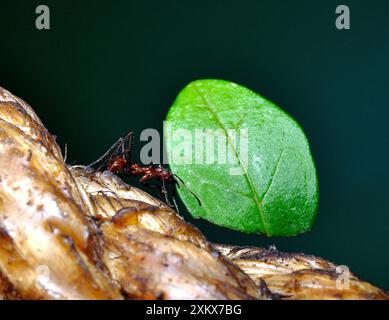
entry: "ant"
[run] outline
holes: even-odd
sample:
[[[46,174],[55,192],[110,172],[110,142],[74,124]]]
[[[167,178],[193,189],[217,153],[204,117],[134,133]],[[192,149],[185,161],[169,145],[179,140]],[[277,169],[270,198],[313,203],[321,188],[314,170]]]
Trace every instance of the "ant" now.
[[[173,188],[172,200],[173,204],[169,200],[167,189],[167,185],[175,185],[180,188],[178,181],[187,188],[190,193],[195,197],[201,207],[201,203],[198,197],[188,188],[180,177],[160,165],[158,166],[150,165],[142,166],[136,163],[132,163],[131,154],[133,137],[133,133],[131,132],[124,137],[119,138],[108,150],[104,155],[94,162],[88,165],[88,167],[96,168],[97,171],[107,170],[121,177],[129,177],[142,175],[139,181],[143,185],[147,187],[160,189],[161,195],[164,196],[166,204],[178,212],[178,207],[175,198],[175,188]],[[152,179],[159,181],[162,185],[149,184]],[[128,147],[124,147],[127,141]]]

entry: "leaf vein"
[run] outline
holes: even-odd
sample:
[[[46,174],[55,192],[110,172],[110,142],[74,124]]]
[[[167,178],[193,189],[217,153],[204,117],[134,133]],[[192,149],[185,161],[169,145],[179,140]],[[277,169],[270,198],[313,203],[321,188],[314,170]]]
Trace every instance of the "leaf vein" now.
[[[212,107],[199,87],[194,83],[193,85],[195,89],[198,93],[200,97],[203,101],[204,105],[210,112],[215,119],[226,135],[228,143],[231,145],[231,148],[235,154],[235,155],[239,162],[239,164],[244,174],[245,179],[249,187],[252,194],[252,198],[257,206],[263,226],[265,230],[266,234],[270,234],[269,231],[269,227],[268,222],[265,216],[264,209],[262,203],[258,197],[252,181],[248,174],[247,168],[243,164],[237,151],[235,147],[232,143],[227,131],[223,124],[221,120],[218,116],[216,112]]]
[[[285,149],[286,148],[283,148],[276,162],[276,164],[271,174],[271,175],[267,188],[266,188],[264,193],[262,197],[262,202],[263,204],[264,200],[268,193],[272,185],[274,178],[275,175],[279,166],[279,164],[280,162]]]

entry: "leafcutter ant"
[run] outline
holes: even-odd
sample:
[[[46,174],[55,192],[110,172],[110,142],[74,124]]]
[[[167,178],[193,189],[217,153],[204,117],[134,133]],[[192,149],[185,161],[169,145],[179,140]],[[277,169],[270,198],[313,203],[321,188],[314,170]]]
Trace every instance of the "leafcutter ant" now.
[[[178,207],[175,198],[175,190],[174,186],[180,187],[179,182],[195,197],[201,207],[201,203],[199,199],[185,184],[181,178],[166,168],[160,165],[156,166],[152,164],[144,166],[132,162],[131,153],[132,149],[133,133],[131,132],[124,137],[119,138],[108,150],[104,155],[94,162],[87,166],[94,168],[98,171],[107,170],[121,177],[125,177],[140,176],[140,183],[146,187],[159,189],[164,198],[167,205],[178,212]],[[168,196],[167,185],[173,185],[172,204]],[[161,184],[150,184],[152,180],[159,182]]]

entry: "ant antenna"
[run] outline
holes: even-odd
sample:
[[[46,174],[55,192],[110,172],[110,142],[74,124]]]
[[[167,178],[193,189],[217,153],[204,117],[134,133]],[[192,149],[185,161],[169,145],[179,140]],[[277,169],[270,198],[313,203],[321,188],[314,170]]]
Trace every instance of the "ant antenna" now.
[[[193,191],[191,190],[190,189],[178,175],[174,174],[172,175],[177,178],[188,191],[194,196],[197,201],[199,205],[200,206],[201,206],[201,202],[199,198],[195,195]],[[179,187],[179,184],[176,185]]]

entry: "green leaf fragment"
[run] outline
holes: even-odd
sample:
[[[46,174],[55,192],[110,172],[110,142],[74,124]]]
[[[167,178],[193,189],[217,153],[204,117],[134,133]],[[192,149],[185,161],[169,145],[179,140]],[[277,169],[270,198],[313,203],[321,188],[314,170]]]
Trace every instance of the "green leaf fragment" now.
[[[168,123],[165,127],[165,137],[170,167],[201,200],[202,206],[198,205],[197,201],[187,189],[182,187],[178,189],[179,194],[191,214],[195,217],[200,217],[221,226],[249,233],[260,233],[270,236],[292,236],[306,231],[311,228],[316,215],[318,202],[318,188],[315,167],[306,137],[297,122],[273,103],[244,87],[224,80],[199,80],[191,83],[181,91],[169,111],[166,119]],[[174,134],[179,129],[189,130],[193,139],[192,148],[192,160],[187,163],[178,163],[173,156],[182,145],[182,138]],[[215,150],[213,154],[214,162],[205,163],[207,158],[206,147],[211,145],[206,140],[202,143],[203,149],[195,147],[196,132],[207,132],[211,130],[218,132],[214,141]],[[216,147],[224,142],[230,158],[225,161]],[[244,144],[239,138],[244,136],[244,132],[248,133],[247,153],[242,152]],[[230,174],[238,170],[241,174]],[[230,163],[231,158],[236,163]]]

